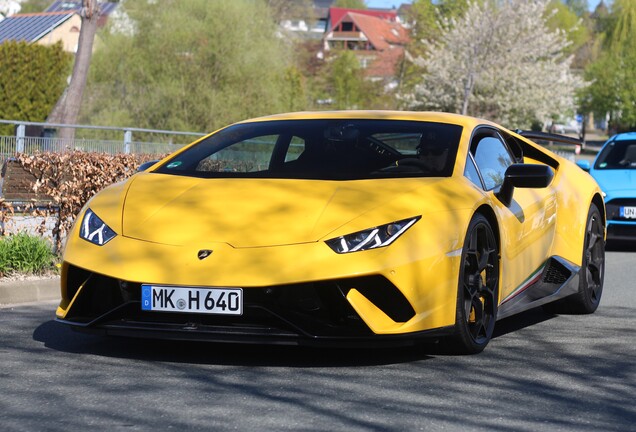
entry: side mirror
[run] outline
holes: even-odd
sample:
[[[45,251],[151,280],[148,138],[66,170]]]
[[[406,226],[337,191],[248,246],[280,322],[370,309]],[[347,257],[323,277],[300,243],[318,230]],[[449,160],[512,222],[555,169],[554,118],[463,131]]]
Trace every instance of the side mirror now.
[[[591,165],[589,161],[587,160],[578,160],[577,162],[576,160],[576,165],[580,167],[583,170],[587,172],[589,172],[591,168]]]
[[[549,186],[554,176],[554,171],[548,165],[530,164],[514,164],[508,167],[504,175],[504,180],[498,192],[494,193],[497,197],[506,207],[510,206],[515,188],[544,188]]]
[[[141,172],[146,170],[159,161],[157,160],[152,160],[154,161],[149,161],[141,164],[137,169],[137,172]]]

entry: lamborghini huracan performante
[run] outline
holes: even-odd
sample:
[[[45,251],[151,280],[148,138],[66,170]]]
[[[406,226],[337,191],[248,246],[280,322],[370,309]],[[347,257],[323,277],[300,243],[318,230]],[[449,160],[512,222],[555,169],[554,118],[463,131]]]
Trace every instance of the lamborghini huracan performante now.
[[[285,114],[247,120],[216,131],[119,183],[106,188],[87,203],[68,236],[61,271],[61,298],[56,320],[77,329],[109,335],[230,342],[340,345],[409,344],[432,339],[459,353],[480,353],[492,338],[495,321],[541,305],[552,313],[593,313],[601,299],[605,262],[605,209],[600,189],[588,173],[523,136],[488,121],[454,114],[413,112],[348,111]]]

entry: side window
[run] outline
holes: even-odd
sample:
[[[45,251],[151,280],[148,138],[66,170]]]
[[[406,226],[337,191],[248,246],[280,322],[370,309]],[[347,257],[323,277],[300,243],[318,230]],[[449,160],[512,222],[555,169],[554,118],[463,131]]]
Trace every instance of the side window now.
[[[509,151],[501,139],[492,133],[478,135],[475,137],[471,148],[477,167],[481,174],[484,184],[485,190],[490,190],[500,186],[503,182],[505,172],[508,167],[513,164],[513,160]]]
[[[483,186],[476,167],[475,166],[474,162],[472,157],[468,156],[464,173],[464,176],[477,186],[483,189]]]
[[[295,136],[291,140],[289,147],[285,156],[285,162],[295,161],[305,149],[305,139]]]

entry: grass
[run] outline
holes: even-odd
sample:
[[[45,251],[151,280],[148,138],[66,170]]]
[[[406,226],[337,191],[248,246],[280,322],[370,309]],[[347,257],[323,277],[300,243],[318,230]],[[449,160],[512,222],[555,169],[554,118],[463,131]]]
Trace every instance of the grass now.
[[[4,237],[0,237],[0,276],[16,273],[29,274],[42,274],[55,268],[56,256],[52,251],[50,243],[46,240],[40,237],[21,232],[16,234]]]

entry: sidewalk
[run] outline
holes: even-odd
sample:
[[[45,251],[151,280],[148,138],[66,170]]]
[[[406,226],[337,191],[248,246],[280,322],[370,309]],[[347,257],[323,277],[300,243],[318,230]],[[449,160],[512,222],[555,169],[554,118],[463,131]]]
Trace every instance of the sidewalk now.
[[[60,300],[60,276],[50,278],[0,281],[0,307],[12,304],[35,302],[49,300]]]

